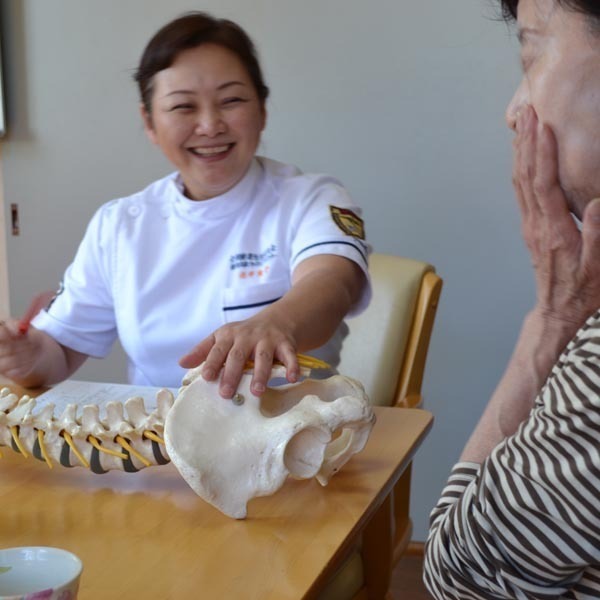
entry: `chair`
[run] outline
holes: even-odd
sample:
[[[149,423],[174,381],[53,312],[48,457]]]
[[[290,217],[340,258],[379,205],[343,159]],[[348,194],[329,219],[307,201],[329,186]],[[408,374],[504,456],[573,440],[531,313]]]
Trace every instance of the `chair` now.
[[[442,284],[432,265],[411,259],[374,253],[370,258],[373,298],[367,310],[357,317],[348,320],[350,333],[343,346],[339,372],[357,379],[362,382],[374,405],[417,408],[422,404],[421,387],[429,344]],[[379,509],[364,533],[361,546],[353,549],[318,598],[325,600],[385,598],[389,588],[392,570],[407,548],[412,534],[412,524],[409,514],[411,464],[396,485],[389,501]]]

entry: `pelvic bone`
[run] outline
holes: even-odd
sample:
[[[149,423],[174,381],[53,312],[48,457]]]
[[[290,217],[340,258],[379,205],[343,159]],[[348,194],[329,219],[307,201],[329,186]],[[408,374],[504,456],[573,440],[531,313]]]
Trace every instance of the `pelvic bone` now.
[[[269,388],[262,397],[255,397],[249,389],[253,373],[244,373],[238,388],[237,401],[226,401],[218,395],[218,382],[207,382],[202,378],[199,367],[187,373],[177,398],[165,421],[165,438],[168,454],[183,477],[197,494],[226,514],[235,518],[245,518],[247,501],[258,496],[271,495],[281,487],[288,475],[301,479],[315,477],[323,486],[356,453],[363,449],[375,420],[374,414],[363,388],[357,381],[339,375],[323,380],[306,380],[298,384]],[[272,372],[273,377],[284,376],[285,368],[275,366]],[[333,433],[340,430],[341,435],[334,440]]]

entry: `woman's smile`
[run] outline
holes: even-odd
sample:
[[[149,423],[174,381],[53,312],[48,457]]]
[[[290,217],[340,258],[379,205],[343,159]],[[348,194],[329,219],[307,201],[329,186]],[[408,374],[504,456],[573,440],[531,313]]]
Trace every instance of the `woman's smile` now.
[[[195,155],[202,158],[224,158],[228,151],[233,148],[234,144],[228,144],[212,147],[200,147],[190,148],[190,151]]]

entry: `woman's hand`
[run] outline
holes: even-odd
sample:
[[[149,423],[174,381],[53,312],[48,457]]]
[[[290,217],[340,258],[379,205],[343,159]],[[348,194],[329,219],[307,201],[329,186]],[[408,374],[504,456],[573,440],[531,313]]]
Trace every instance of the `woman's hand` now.
[[[273,315],[273,311],[263,311],[249,319],[224,325],[199,344],[187,355],[180,360],[181,366],[188,368],[195,366],[204,361],[202,375],[207,381],[216,380],[222,367],[224,367],[220,383],[220,394],[225,398],[230,398],[234,395],[246,363],[251,358],[254,362],[254,370],[250,390],[259,397],[265,390],[270,377],[273,362],[276,358],[285,365],[287,380],[292,383],[298,381],[299,369],[296,355],[297,345],[293,335],[291,323],[287,323]]]
[[[559,182],[557,142],[549,126],[539,124],[535,111],[528,105],[517,120],[517,135],[515,141],[515,157],[513,180],[521,212],[523,235],[530,252],[535,272],[537,292],[537,301],[534,314],[543,324],[561,338],[561,344],[565,345],[589,316],[600,307],[600,199],[592,200],[588,205],[583,216],[583,228],[579,230],[569,209],[568,200]]]
[[[259,397],[264,391],[270,378],[273,361],[277,359],[285,365],[287,381],[294,383],[300,377],[297,353],[321,346],[331,337],[350,308],[359,298],[366,281],[363,271],[349,259],[332,255],[319,255],[307,259],[298,265],[293,274],[292,287],[282,298],[247,320],[224,325],[182,357],[178,363],[185,368],[193,368],[204,362],[201,375],[208,381],[216,379],[223,368],[219,391],[224,398],[231,398],[236,390],[247,360],[254,359],[254,370],[251,386],[252,392]]]
[[[22,334],[19,330],[19,322],[13,319],[4,321],[0,321],[0,374],[14,381],[19,382],[25,380],[34,367],[36,362],[39,349],[34,341],[34,337],[28,333]]]
[[[86,355],[61,345],[44,332],[31,327],[24,333],[19,330],[19,321],[12,319],[0,322],[0,374],[25,387],[36,387],[48,385],[64,380],[79,368],[88,359]]]
[[[527,315],[511,358],[506,370],[461,456],[461,460],[482,462],[500,441],[514,433],[522,422],[529,417],[536,397],[565,347],[588,317],[600,307],[600,199],[591,200],[585,209],[582,231],[577,227],[569,208],[568,200],[559,180],[557,143],[549,126],[539,124],[534,109],[526,106],[517,120],[517,133],[514,144],[513,181],[521,212],[523,235],[530,252],[535,272],[537,299],[534,309]]]

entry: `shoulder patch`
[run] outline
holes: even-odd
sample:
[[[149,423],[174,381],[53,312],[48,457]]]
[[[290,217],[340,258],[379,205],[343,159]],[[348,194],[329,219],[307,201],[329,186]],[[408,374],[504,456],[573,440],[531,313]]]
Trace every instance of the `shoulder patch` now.
[[[364,223],[362,219],[351,210],[330,205],[330,210],[332,218],[338,227],[346,234],[364,240],[365,236]]]

